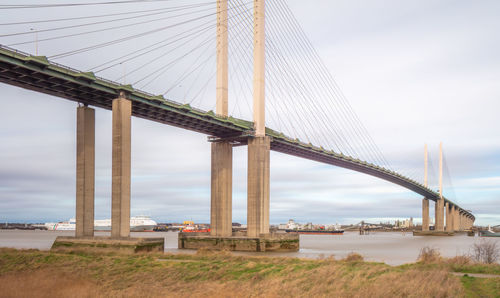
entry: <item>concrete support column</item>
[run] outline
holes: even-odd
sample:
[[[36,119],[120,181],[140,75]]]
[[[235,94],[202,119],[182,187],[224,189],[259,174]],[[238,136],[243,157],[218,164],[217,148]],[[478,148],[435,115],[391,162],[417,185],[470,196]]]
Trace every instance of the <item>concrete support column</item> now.
[[[444,231],[444,199],[440,198],[436,200],[435,207],[435,231]]]
[[[452,208],[451,204],[448,202],[445,203],[446,217],[446,231],[451,232],[453,232],[453,223]]]
[[[462,213],[459,213],[459,218],[460,230],[463,231],[464,229],[464,218]]]
[[[228,237],[232,236],[232,145],[228,142],[211,143],[211,219],[210,224],[212,236]]]
[[[459,210],[457,206],[454,206],[453,211],[453,226],[455,231],[459,231],[460,230],[459,221]]]
[[[259,237],[260,234],[265,234],[269,233],[269,220],[270,198],[270,137],[261,137],[249,138],[248,143],[248,183],[247,187],[248,191],[247,206],[247,237]]]
[[[129,237],[130,233],[130,196],[131,174],[131,101],[121,96],[112,102],[113,123],[112,134],[113,135],[112,152],[112,218],[111,237],[116,238]]]
[[[76,177],[76,226],[75,237],[94,237],[94,204],[95,182],[95,110],[85,106],[79,106],[77,109],[77,136]]]
[[[425,198],[423,198],[422,203],[422,231],[429,231],[429,200]]]

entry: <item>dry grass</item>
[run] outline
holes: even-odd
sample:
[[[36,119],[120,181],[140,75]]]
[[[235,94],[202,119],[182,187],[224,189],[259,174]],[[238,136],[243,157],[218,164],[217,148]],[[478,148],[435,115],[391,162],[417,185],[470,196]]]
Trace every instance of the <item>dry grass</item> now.
[[[290,258],[249,257],[233,256],[227,252],[214,253],[209,251],[202,251],[196,255],[139,255],[129,256],[109,254],[103,255],[79,252],[78,254],[6,250],[0,250],[0,296],[13,297],[170,297],[188,296],[193,297],[254,297],[258,296],[275,297],[287,296],[292,297],[392,297],[396,296],[413,297],[459,297],[465,295],[459,278],[452,276],[445,270],[423,270],[415,268],[392,267],[384,264],[362,262],[362,257],[357,254],[338,262],[331,258],[319,260],[306,260]]]
[[[89,280],[81,279],[69,276],[56,271],[40,269],[21,273],[17,272],[1,275],[0,278],[0,297],[36,297],[89,297],[104,296],[96,287],[96,283]]]
[[[421,249],[417,261],[419,262],[428,264],[429,263],[438,263],[442,261],[442,258],[438,249],[426,246]]]
[[[364,260],[362,256],[360,254],[353,252],[351,252],[346,256],[344,260],[348,262],[362,262]]]
[[[456,256],[452,258],[445,259],[444,262],[450,265],[455,266],[463,266],[470,265],[474,263],[470,256],[464,255],[460,255],[462,256]]]

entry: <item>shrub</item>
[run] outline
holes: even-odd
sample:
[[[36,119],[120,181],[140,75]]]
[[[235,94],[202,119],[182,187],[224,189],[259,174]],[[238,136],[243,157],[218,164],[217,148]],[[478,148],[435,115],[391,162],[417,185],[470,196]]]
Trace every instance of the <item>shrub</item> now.
[[[472,249],[471,255],[473,259],[477,262],[489,264],[495,263],[499,260],[500,256],[500,247],[497,242],[493,241],[489,241],[482,238],[480,241],[472,245]]]
[[[462,255],[460,256],[456,256],[452,258],[446,260],[446,261],[448,264],[461,266],[468,265],[472,263],[471,257],[470,257],[466,255]]]
[[[435,263],[440,261],[441,257],[440,253],[438,249],[425,246],[420,251],[417,261],[425,263]]]
[[[346,256],[344,260],[350,262],[361,262],[365,259],[360,254],[353,252],[351,252]]]

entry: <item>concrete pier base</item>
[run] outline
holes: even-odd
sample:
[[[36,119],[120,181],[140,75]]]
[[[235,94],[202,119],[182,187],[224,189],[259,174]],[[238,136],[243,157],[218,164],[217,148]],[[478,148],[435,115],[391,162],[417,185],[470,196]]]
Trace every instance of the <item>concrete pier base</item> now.
[[[117,238],[119,239],[108,237],[86,237],[78,238],[67,236],[58,236],[52,245],[51,250],[62,251],[79,251],[104,252],[116,252],[128,254],[148,252],[153,252],[164,253],[164,238]]]
[[[259,252],[294,252],[299,250],[299,234],[289,234],[279,233],[262,235],[259,237],[248,237],[239,233],[234,233],[234,236],[228,237],[218,237],[210,236],[209,233],[184,233],[180,232],[178,236],[178,249],[202,249],[223,250],[236,251]]]
[[[413,231],[413,236],[454,236],[454,232],[442,231],[434,231],[430,230],[428,231]]]

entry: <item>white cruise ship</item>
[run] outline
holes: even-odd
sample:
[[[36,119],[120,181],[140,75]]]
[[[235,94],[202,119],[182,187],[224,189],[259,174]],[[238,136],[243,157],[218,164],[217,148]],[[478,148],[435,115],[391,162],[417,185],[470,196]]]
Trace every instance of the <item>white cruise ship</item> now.
[[[141,215],[141,216],[130,217],[130,231],[151,231],[158,224],[148,216]],[[68,221],[61,222],[55,223],[45,223],[45,227],[49,230],[66,230],[68,231],[75,230],[76,226],[76,220],[73,218]],[[111,219],[105,219],[101,220],[94,220],[94,230],[99,231],[111,231]]]

